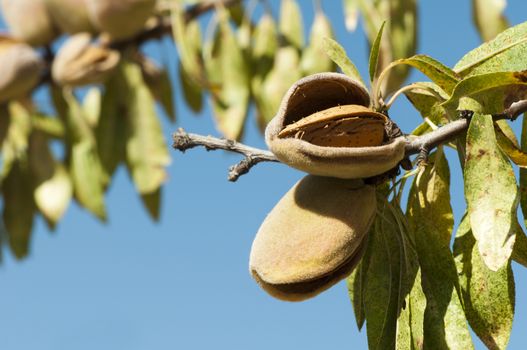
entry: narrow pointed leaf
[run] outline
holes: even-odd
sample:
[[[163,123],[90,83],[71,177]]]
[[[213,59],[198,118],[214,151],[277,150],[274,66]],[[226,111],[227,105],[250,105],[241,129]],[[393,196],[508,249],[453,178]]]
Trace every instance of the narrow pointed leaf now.
[[[370,81],[373,82],[377,76],[377,72],[379,60],[379,53],[381,44],[382,36],[386,21],[384,21],[381,25],[377,33],[377,35],[372,45],[370,53],[369,62],[369,71]]]
[[[147,211],[152,219],[157,222],[160,218],[161,202],[162,187],[153,192],[145,194],[141,194],[141,199],[144,206]]]
[[[395,67],[401,65],[409,65],[419,70],[445,91],[449,95],[459,81],[459,78],[454,71],[431,57],[424,55],[415,55],[408,58],[400,59],[392,63],[390,67]]]
[[[513,274],[510,261],[497,271],[490,270],[483,261],[476,246],[476,241],[471,231],[469,219],[465,216],[458,229],[454,245],[454,252],[465,309],[465,313],[472,329],[489,349],[506,349],[512,328],[515,300],[515,287]]]
[[[304,45],[304,30],[302,16],[300,8],[296,0],[281,0],[279,26],[279,30],[285,41],[285,45],[291,45],[300,51]]]
[[[124,77],[126,84],[126,95],[129,102],[129,111],[126,128],[127,132],[126,145],[126,162],[137,190],[141,194],[151,193],[159,189],[166,179],[166,172],[165,167],[171,162],[160,122],[156,114],[154,99],[143,79],[139,66],[130,62],[123,62],[123,69]]]
[[[201,46],[201,30],[197,21],[185,22],[184,13],[182,6],[173,6],[171,15],[172,23],[172,31],[173,35],[179,55],[181,64],[188,75],[194,79],[201,80],[202,70],[202,64],[200,50]]]
[[[188,75],[182,66],[180,61],[178,70],[179,74],[179,79],[185,101],[190,108],[193,112],[198,113],[202,111],[203,105],[203,95],[201,87],[194,82]]]
[[[341,69],[343,73],[356,80],[366,86],[358,70],[354,64],[349,58],[346,53],[344,49],[339,43],[334,40],[330,38],[324,38],[324,44],[325,52]]]
[[[335,64],[328,56],[324,54],[324,40],[334,38],[333,30],[330,21],[322,11],[318,11],[315,15],[311,30],[309,46],[308,46],[303,50],[300,65],[301,63],[301,69],[304,75],[308,75],[323,72],[335,71]]]
[[[523,231],[519,223],[516,223],[515,228],[516,226],[516,239],[512,254],[513,260],[527,268],[527,237]]]
[[[241,137],[249,105],[250,91],[249,85],[250,81],[249,67],[248,66],[241,48],[238,43],[225,13],[220,13],[220,19],[221,49],[219,59],[219,67],[224,78],[222,82],[221,90],[213,98],[213,108],[216,121],[217,127],[226,138],[238,140]]]
[[[95,127],[98,124],[100,115],[102,95],[99,88],[94,87],[89,89],[84,98],[82,105],[83,112],[88,123],[91,127]]]
[[[473,19],[477,29],[483,41],[488,41],[496,37],[500,33],[509,27],[509,24],[503,13],[506,6],[506,0],[472,0]]]
[[[477,242],[480,255],[487,266],[494,272],[506,265],[511,254],[515,239],[514,224],[518,193],[513,169],[498,147],[494,131],[492,116],[475,114],[471,121],[467,135],[467,157],[465,165],[465,194],[467,201],[469,218],[472,230]]]
[[[449,190],[450,178],[448,164],[441,150],[430,156],[429,164],[412,184],[408,200],[407,214],[410,228],[414,238],[422,274],[421,276],[423,289],[426,299],[426,307],[423,326],[424,337],[422,346],[439,349],[469,349],[473,348],[461,303],[457,295],[458,283],[455,263],[449,247],[453,226],[453,215],[451,207]]]
[[[17,103],[10,103],[7,112],[6,110],[7,115],[0,116],[6,118],[2,120],[2,139],[3,139],[1,152],[2,162],[1,178],[5,177],[9,172],[13,163],[18,159],[25,157],[29,144],[29,138],[31,131],[31,117],[29,111],[21,105]]]
[[[522,71],[527,69],[527,63],[524,58],[527,51],[527,21],[510,28],[498,35],[492,40],[483,44],[477,48],[469,52],[452,68],[462,77],[502,71]]]
[[[526,223],[527,217],[527,169],[521,168],[520,167],[519,172],[520,177],[519,182],[520,206],[524,219],[524,223]],[[522,119],[522,125],[521,140],[520,142],[522,151],[527,151],[527,118],[524,116]]]

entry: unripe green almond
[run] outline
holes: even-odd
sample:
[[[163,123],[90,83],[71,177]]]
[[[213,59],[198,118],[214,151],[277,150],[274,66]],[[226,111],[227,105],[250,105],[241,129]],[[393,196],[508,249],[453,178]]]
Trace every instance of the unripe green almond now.
[[[0,37],[0,104],[10,100],[25,96],[36,86],[41,76],[43,70],[44,64],[39,55],[29,46],[25,44],[6,37]]]
[[[49,13],[56,27],[65,33],[72,34],[83,32],[95,33],[96,31],[89,17],[86,2],[90,0],[44,0],[46,4]]]
[[[300,301],[314,296],[327,289],[348,275],[359,262],[363,252],[365,237],[375,216],[376,209],[375,190],[373,186],[364,185],[361,180],[346,180],[308,175],[292,187],[271,211],[262,224],[253,243],[250,256],[250,272],[262,288],[276,298],[289,301]]]
[[[367,141],[364,147],[354,141],[344,142],[343,135],[331,133],[345,131],[350,128],[342,128],[339,124],[351,122],[352,117],[363,123],[365,119],[377,118],[380,114],[368,108],[370,103],[370,97],[362,84],[342,74],[334,73],[320,73],[303,78],[296,82],[289,90],[283,99],[277,114],[268,125],[265,132],[267,145],[280,161],[293,167],[314,175],[325,176],[348,179],[367,178],[387,172],[397,166],[404,156],[406,139],[402,136],[377,145]],[[315,137],[306,137],[301,133],[292,133],[290,137],[286,137],[282,131],[289,126],[313,115],[319,114],[327,118],[332,112],[337,119],[333,118],[327,124],[317,128]],[[355,112],[348,116],[342,115],[339,106],[343,106],[353,105]],[[359,128],[360,133],[370,130],[377,132],[377,122],[365,123],[366,128]],[[317,142],[323,139],[323,130],[327,130],[329,142]],[[331,142],[333,135],[340,140],[337,145]],[[364,135],[359,135],[359,140],[370,140]],[[357,135],[350,133],[350,138],[356,139]],[[356,112],[357,108],[363,108],[363,112]],[[316,143],[311,143],[309,139],[317,139]]]
[[[118,51],[113,50],[106,48],[97,46],[91,43],[91,36],[87,33],[80,33],[70,37],[59,50],[53,62],[52,69],[52,78],[58,85],[77,86],[104,82],[117,66],[120,60],[120,55]]]
[[[1,7],[3,16],[9,28],[10,34],[15,38],[34,46],[46,45],[52,41],[57,36],[58,32],[55,28],[45,4],[44,0],[1,0]]]
[[[154,12],[156,0],[91,0],[87,2],[89,15],[92,21],[97,29],[108,34],[111,40],[122,40],[131,37],[139,32],[144,26],[146,21]]]

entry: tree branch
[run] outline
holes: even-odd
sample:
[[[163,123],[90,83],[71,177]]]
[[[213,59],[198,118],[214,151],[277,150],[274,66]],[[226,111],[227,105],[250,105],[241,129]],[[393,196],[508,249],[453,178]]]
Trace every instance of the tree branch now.
[[[274,162],[280,162],[270,151],[251,147],[232,140],[216,138],[217,137],[186,133],[181,127],[173,136],[173,147],[183,152],[194,147],[202,146],[209,150],[215,150],[220,149],[242,154],[246,157],[243,160],[229,169],[229,181],[235,181],[242,175],[248,173],[251,168],[258,163],[267,161]],[[471,111],[460,111],[460,119],[453,121],[431,132],[424,135],[412,138],[408,137],[405,149],[405,157],[426,151],[427,152],[438,146],[454,139],[468,129],[473,112]],[[507,119],[514,120],[523,113],[527,112],[527,100],[522,100],[512,104],[512,105],[501,113],[493,115],[493,120]]]
[[[228,177],[229,181],[235,182],[240,176],[246,174],[252,167],[261,162],[267,161],[270,162],[279,162],[277,158],[269,151],[254,148],[232,140],[216,138],[217,137],[199,135],[185,132],[181,127],[173,136],[173,147],[179,151],[184,152],[189,149],[200,146],[205,147],[207,151],[220,149],[242,154],[246,157],[243,160],[236,164],[230,167]]]

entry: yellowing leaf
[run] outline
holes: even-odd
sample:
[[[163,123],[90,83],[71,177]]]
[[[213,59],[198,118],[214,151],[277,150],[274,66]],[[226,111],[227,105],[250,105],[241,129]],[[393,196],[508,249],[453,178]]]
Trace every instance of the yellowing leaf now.
[[[301,69],[304,75],[308,75],[323,72],[333,71],[335,69],[333,61],[324,54],[324,39],[334,37],[332,28],[329,20],[322,11],[316,13],[312,26],[309,45],[303,51],[300,64],[301,65]]]
[[[365,87],[365,84],[358,70],[352,61],[348,57],[343,47],[338,43],[334,40],[330,38],[324,38],[324,48],[325,52],[341,69],[343,73],[354,79],[360,83]]]
[[[468,214],[472,230],[477,242],[480,255],[487,266],[493,271],[497,271],[507,264],[513,248],[515,238],[514,225],[518,194],[515,177],[511,165],[498,148],[494,131],[492,117],[488,115],[475,114],[471,121],[467,135],[467,157],[465,165],[465,194],[468,206]]]
[[[500,148],[509,158],[512,161],[517,165],[524,168],[527,167],[527,153],[523,152],[515,143],[515,139],[511,140],[504,130],[506,128],[502,125],[509,125],[507,124],[501,124],[495,123],[495,129],[497,142]]]

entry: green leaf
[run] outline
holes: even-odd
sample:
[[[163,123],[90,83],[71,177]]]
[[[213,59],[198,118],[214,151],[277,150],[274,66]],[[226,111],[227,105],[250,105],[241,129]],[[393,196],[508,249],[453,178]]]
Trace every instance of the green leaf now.
[[[1,178],[5,177],[9,172],[13,163],[18,159],[25,157],[29,144],[29,136],[31,132],[31,117],[29,112],[21,105],[17,103],[10,103],[5,115],[2,115],[2,147],[1,151],[2,161],[2,165]]]
[[[451,109],[467,109],[479,112],[483,114],[493,114],[500,113],[505,109],[509,107],[512,102],[520,100],[526,97],[525,88],[527,84],[527,71],[525,72],[497,72],[471,76],[461,81],[455,88],[449,100],[443,103],[443,107]]]
[[[409,65],[419,70],[445,91],[447,94],[451,94],[459,80],[459,78],[454,71],[431,57],[424,55],[415,55],[408,58],[400,59],[391,63],[388,69],[401,65]]]
[[[527,169],[519,168],[519,175],[520,176],[519,183],[520,205],[524,219],[524,223],[526,223],[527,217]],[[521,150],[525,152],[527,149],[527,119],[524,114],[524,116],[522,119],[521,145]]]
[[[509,24],[503,13],[506,6],[506,0],[472,0],[473,15],[473,19],[477,29],[483,41],[488,41],[496,37],[500,33],[509,27]]]
[[[219,65],[223,79],[221,89],[217,94],[213,95],[213,109],[217,127],[226,138],[237,140],[241,138],[249,105],[250,91],[249,84],[250,80],[249,68],[245,59],[244,54],[235,37],[225,12],[220,12],[220,23],[221,45],[219,56]]]
[[[377,76],[377,72],[379,60],[379,53],[381,42],[382,36],[386,21],[383,21],[377,33],[377,35],[372,45],[370,53],[369,62],[369,70],[370,82],[374,83],[373,82]]]
[[[188,75],[189,76],[198,81],[202,81],[202,71],[203,63],[201,59],[201,49],[202,45],[201,32],[198,22],[194,20],[186,23],[184,16],[184,9],[176,4],[172,8],[171,18],[172,20],[172,31],[173,35],[179,55],[181,64]]]
[[[67,131],[72,140],[71,149],[69,152],[69,168],[75,196],[80,205],[92,213],[102,221],[106,221],[106,211],[104,201],[104,187],[107,180],[106,174],[103,169],[99,158],[94,134],[87,121],[80,105],[71,92],[64,90],[63,96],[68,108],[66,119]]]
[[[161,200],[162,188],[158,188],[157,190],[151,193],[141,194],[141,199],[144,206],[147,211],[152,219],[157,222],[160,218]]]
[[[330,38],[324,38],[324,46],[325,52],[341,69],[343,73],[354,79],[360,83],[364,86],[366,86],[358,70],[354,64],[349,58],[346,54],[345,50],[339,43],[334,40]]]
[[[176,116],[174,103],[175,99],[173,95],[172,86],[169,74],[167,70],[158,66],[151,60],[146,57],[140,57],[139,62],[143,75],[144,80],[152,94],[162,107],[171,122],[176,122]]]
[[[441,148],[429,158],[429,165],[417,176],[412,185],[408,199],[407,215],[411,233],[415,242],[420,265],[423,290],[426,297],[426,307],[423,326],[424,338],[422,347],[426,348],[447,349],[469,349],[473,347],[461,304],[457,294],[458,282],[455,263],[449,247],[453,226],[453,215],[450,203],[450,175],[448,165]]]
[[[527,153],[523,152],[518,146],[514,134],[510,135],[505,126],[509,127],[505,120],[501,120],[502,123],[498,124],[496,121],[495,125],[495,129],[496,137],[498,145],[503,152],[508,156],[510,160],[520,167],[527,167]],[[511,139],[512,136],[515,139]]]
[[[300,64],[303,75],[309,75],[322,72],[329,72],[335,70],[335,63],[326,55],[324,55],[324,43],[327,38],[334,38],[333,30],[330,21],[320,9],[315,15],[311,30],[309,46],[308,46],[303,50]]]
[[[347,282],[348,294],[354,310],[355,318],[358,330],[361,330],[363,326],[365,321],[364,300],[364,286],[366,279],[366,272],[368,268],[369,256],[364,255],[359,265],[354,269],[351,275],[347,278]]]
[[[41,132],[36,131],[32,133],[30,140],[30,148],[28,154],[29,168],[30,168],[34,191],[34,200],[37,207],[49,223],[53,226],[62,218],[71,200],[73,193],[73,188],[68,173],[62,164],[55,160],[50,151],[47,137]]]
[[[129,62],[123,62],[123,71],[126,87],[126,98],[129,102],[129,108],[126,129],[127,133],[126,144],[126,163],[138,192],[142,194],[148,194],[156,191],[166,180],[166,172],[165,168],[170,162],[170,158],[160,122],[156,114],[154,99],[143,79],[140,68],[137,64]]]
[[[523,231],[519,223],[517,221],[515,226],[516,230],[516,239],[513,250],[512,255],[512,259],[527,268],[527,237]]]
[[[122,65],[120,65],[109,80],[106,81],[104,92],[101,103],[101,115],[100,120],[95,130],[97,149],[101,164],[106,176],[108,183],[119,164],[124,161],[125,157],[126,133],[126,128],[129,111],[129,100],[127,100],[126,91],[127,89]],[[109,184],[105,183],[106,187]]]
[[[301,11],[296,0],[282,0],[281,2],[279,24],[279,30],[284,39],[284,44],[294,46],[297,50],[301,50],[304,45],[304,31]]]
[[[294,48],[290,46],[278,48],[272,69],[264,80],[262,90],[258,111],[260,120],[259,124],[262,126],[267,124],[275,115],[278,111],[281,100],[292,84],[301,78],[301,73],[299,69],[299,58],[298,51]]]
[[[506,265],[511,254],[515,238],[514,225],[517,204],[518,192],[513,170],[510,164],[497,146],[492,117],[488,115],[474,114],[467,133],[467,157],[465,165],[465,194],[467,201],[469,218],[471,225],[472,231],[477,241],[479,252],[487,266],[494,272]]]
[[[21,259],[27,256],[29,251],[29,246],[35,209],[30,173],[27,167],[27,162],[20,160],[16,160],[12,165],[9,173],[2,182],[3,208],[3,221],[7,231],[11,250],[17,259]]]
[[[510,262],[506,264],[496,271],[489,270],[476,247],[476,241],[471,231],[468,217],[465,216],[459,226],[454,244],[454,252],[464,304],[466,316],[472,329],[489,349],[506,349],[512,328],[515,300],[515,287],[513,273]]]
[[[369,256],[368,267],[366,272],[367,276],[364,287],[363,297],[365,318],[367,323],[368,344],[370,349],[389,349],[395,346],[396,338],[397,318],[399,307],[399,293],[401,285],[400,277],[402,260],[399,243],[396,237],[395,225],[384,224],[382,216],[378,215],[371,233],[366,254]],[[382,213],[386,213],[386,209],[382,207],[377,209]]]
[[[527,21],[506,30],[500,34],[494,39],[469,52],[452,68],[462,77],[502,71],[522,71],[527,69],[527,63],[524,58],[527,52]]]
[[[102,95],[100,89],[96,87],[93,87],[88,90],[83,100],[82,106],[83,112],[88,123],[92,128],[98,124],[100,116]]]
[[[203,105],[203,96],[201,87],[194,81],[190,78],[182,66],[180,61],[178,70],[180,83],[185,101],[193,112],[198,113],[202,111]]]

